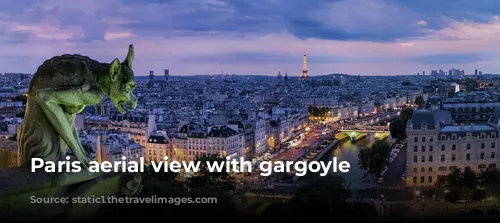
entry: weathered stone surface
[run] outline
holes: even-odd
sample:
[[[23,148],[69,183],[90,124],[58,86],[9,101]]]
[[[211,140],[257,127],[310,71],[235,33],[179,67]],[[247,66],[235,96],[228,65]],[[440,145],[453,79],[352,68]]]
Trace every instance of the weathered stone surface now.
[[[134,74],[131,68],[134,58],[134,46],[130,45],[128,55],[122,64],[117,58],[111,63],[102,63],[80,55],[65,55],[54,57],[44,62],[37,70],[30,85],[27,98],[26,111],[23,121],[19,127],[17,137],[18,150],[17,157],[19,167],[0,169],[0,215],[3,220],[40,220],[58,217],[70,220],[92,219],[102,203],[85,204],[52,202],[41,204],[31,204],[32,198],[65,198],[71,200],[76,197],[97,196],[107,196],[120,192],[126,195],[135,195],[142,189],[140,178],[133,175],[120,173],[90,173],[84,167],[82,172],[70,173],[64,173],[30,172],[31,158],[40,158],[46,161],[55,162],[65,160],[67,148],[71,151],[75,159],[85,167],[89,165],[90,160],[80,141],[75,126],[75,120],[76,114],[82,111],[86,106],[99,103],[105,93],[121,113],[126,113],[123,104],[127,104],[130,109],[136,109],[137,99],[132,91],[135,87]],[[10,166],[12,155],[0,153],[0,165]]]

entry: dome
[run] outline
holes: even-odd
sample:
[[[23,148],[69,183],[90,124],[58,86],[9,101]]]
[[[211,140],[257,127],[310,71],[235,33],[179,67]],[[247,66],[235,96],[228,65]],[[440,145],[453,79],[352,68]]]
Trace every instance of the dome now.
[[[430,109],[434,107],[442,108],[442,101],[440,96],[432,95],[427,98],[426,107],[424,108],[429,109]]]
[[[451,114],[449,111],[438,109],[440,110],[435,110],[432,112],[434,116],[435,120],[435,122],[446,125],[450,125],[453,124],[453,119]]]
[[[421,109],[414,112],[411,120],[410,120],[413,126],[413,129],[421,129],[422,126],[427,126],[427,129],[435,129],[435,121],[434,116],[432,112],[426,109]]]

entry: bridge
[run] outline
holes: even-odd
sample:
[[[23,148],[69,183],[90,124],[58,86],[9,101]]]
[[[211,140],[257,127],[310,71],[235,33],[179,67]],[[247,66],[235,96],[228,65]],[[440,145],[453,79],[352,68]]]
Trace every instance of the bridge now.
[[[348,127],[344,127],[338,131],[345,132],[350,132],[350,131],[367,133],[380,132],[389,132],[388,129],[390,127],[386,126],[346,126]]]
[[[352,141],[356,141],[362,138],[366,137],[366,133],[374,133],[375,140],[376,139],[383,140],[390,136],[390,132],[388,131],[366,130],[340,130],[335,136],[339,141],[347,138],[347,137]]]

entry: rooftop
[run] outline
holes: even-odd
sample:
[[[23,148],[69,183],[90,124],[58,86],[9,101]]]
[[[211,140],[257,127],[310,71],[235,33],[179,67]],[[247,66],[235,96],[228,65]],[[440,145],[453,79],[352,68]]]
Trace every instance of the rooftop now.
[[[441,128],[440,132],[444,133],[449,132],[470,132],[489,131],[493,131],[496,129],[492,127],[487,125],[465,125],[463,126],[446,126],[442,128]]]

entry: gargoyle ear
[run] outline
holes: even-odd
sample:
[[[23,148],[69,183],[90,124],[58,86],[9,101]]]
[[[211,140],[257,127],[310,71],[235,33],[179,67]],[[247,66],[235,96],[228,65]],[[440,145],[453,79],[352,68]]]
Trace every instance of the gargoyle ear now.
[[[134,49],[133,44],[130,44],[129,46],[129,50],[126,58],[124,62],[127,65],[131,68],[132,68],[132,66],[134,59],[135,55],[134,54]]]
[[[109,73],[111,81],[115,81],[120,71],[121,67],[121,66],[120,62],[118,58],[115,58],[111,64],[110,67]]]

